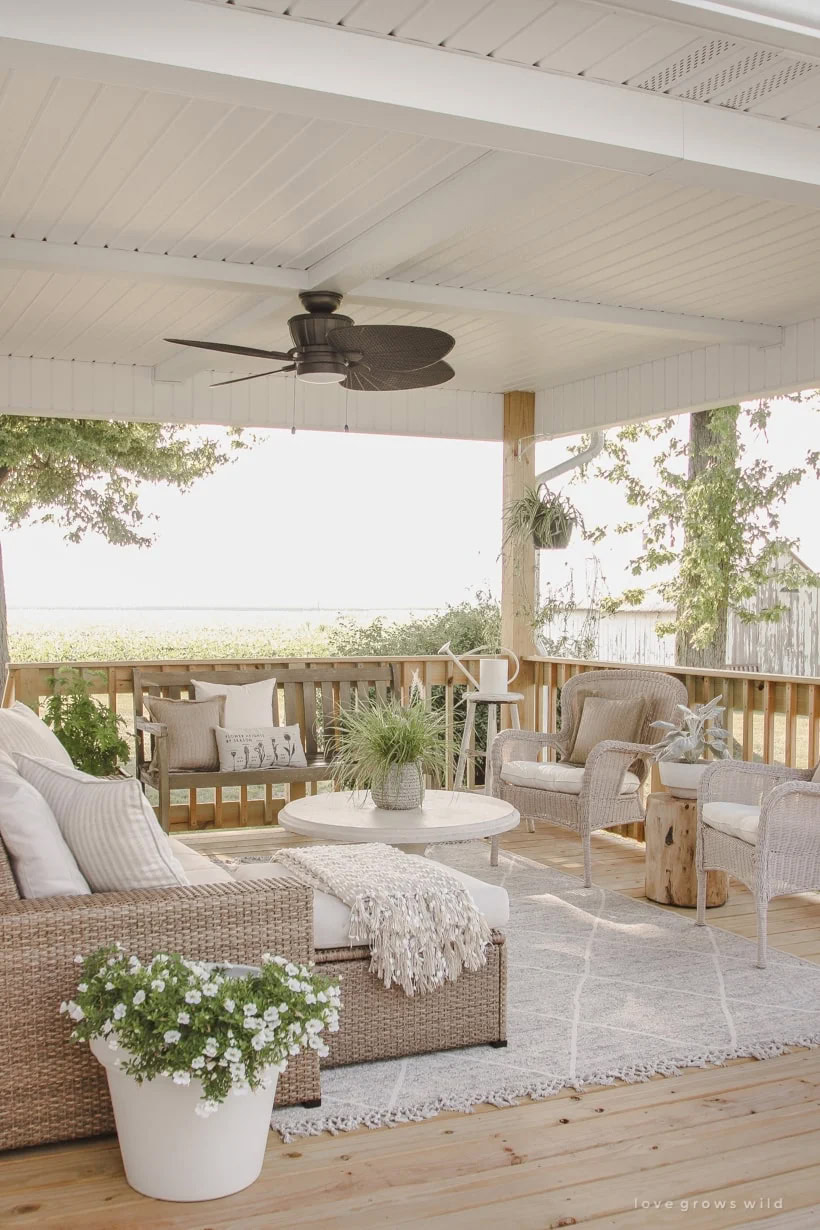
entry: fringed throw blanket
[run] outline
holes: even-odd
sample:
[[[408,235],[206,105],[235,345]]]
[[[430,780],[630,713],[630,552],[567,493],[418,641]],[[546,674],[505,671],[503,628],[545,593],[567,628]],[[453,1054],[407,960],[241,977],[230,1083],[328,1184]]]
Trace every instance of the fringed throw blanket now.
[[[477,970],[486,964],[485,950],[492,932],[464,886],[441,865],[382,844],[301,847],[279,851],[273,860],[285,866],[303,883],[341,899],[351,909],[350,940],[370,946],[372,971],[388,986],[399,984],[408,996],[433,990],[458,977],[462,969]]]

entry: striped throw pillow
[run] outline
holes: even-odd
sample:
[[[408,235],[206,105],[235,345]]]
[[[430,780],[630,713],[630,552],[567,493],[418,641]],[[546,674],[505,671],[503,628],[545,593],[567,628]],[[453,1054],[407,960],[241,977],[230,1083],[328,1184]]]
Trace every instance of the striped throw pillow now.
[[[53,732],[31,708],[19,701],[8,708],[0,708],[0,751],[11,757],[18,752],[30,756],[46,759],[71,766],[72,762],[68,753]]]
[[[43,796],[55,817],[61,833],[92,892],[125,891],[146,888],[162,888],[189,884],[188,880],[137,781],[131,778],[113,779],[96,778],[71,767],[17,753],[13,758],[21,775]]]

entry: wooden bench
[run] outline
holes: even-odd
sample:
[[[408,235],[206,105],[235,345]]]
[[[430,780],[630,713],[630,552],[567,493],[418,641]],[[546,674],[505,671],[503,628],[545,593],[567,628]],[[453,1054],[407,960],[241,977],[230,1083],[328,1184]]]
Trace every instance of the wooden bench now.
[[[171,791],[187,788],[191,801],[191,827],[196,827],[196,791],[200,788],[215,788],[214,821],[220,823],[222,809],[221,792],[223,787],[241,787],[240,823],[247,818],[247,786],[265,785],[263,823],[275,821],[271,786],[287,783],[291,798],[305,796],[305,784],[331,778],[332,741],[337,713],[374,698],[385,700],[400,693],[399,669],[395,664],[322,666],[232,670],[157,671],[134,668],[133,679],[137,773],[138,781],[159,791],[158,815],[163,828],[168,831],[171,819]],[[194,699],[193,679],[234,685],[276,678],[271,725],[299,725],[308,766],[242,771],[173,771],[169,770],[167,727],[145,718],[145,696]]]

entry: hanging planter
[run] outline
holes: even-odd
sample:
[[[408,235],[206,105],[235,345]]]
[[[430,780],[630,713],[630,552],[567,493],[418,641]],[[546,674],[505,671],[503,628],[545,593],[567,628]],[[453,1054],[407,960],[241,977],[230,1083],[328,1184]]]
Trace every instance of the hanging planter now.
[[[536,550],[552,550],[565,549],[569,544],[575,525],[580,522],[580,513],[568,499],[550,491],[545,487],[528,487],[520,498],[510,503],[505,511],[505,543],[513,540],[524,541],[530,538]]]

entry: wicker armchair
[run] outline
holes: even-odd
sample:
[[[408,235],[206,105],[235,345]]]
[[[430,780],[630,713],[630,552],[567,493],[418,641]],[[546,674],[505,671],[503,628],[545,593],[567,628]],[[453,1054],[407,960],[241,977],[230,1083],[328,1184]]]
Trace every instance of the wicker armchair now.
[[[653,721],[674,719],[676,705],[688,701],[685,685],[673,677],[657,671],[615,669],[585,672],[570,678],[561,690],[562,728],[556,735],[510,730],[498,734],[492,744],[490,759],[492,795],[510,802],[526,821],[531,833],[537,819],[574,830],[582,837],[584,861],[584,886],[591,887],[591,832],[643,820],[644,812],[639,789],[647,773],[647,759],[662,733],[649,729]],[[553,748],[565,759],[570,749],[580,712],[579,689],[593,689],[599,696],[620,700],[642,695],[648,702],[639,742],[603,741],[588,756],[580,785],[580,792],[565,792],[560,789],[517,785],[504,780],[504,767],[514,761],[537,761],[543,748]],[[639,780],[625,790],[625,775],[631,771]]]
[[[263,951],[281,952],[301,961],[313,958],[312,891],[267,881],[111,893],[21,901],[4,848],[0,842],[0,1047],[4,1062],[0,1066],[0,1150],[111,1132],[115,1128],[104,1071],[85,1047],[70,1043],[67,1024],[57,1007],[74,990],[77,974],[74,956],[118,939],[143,958],[161,951],[179,951],[194,957],[255,964]],[[320,1097],[318,1059],[313,1051],[292,1061],[277,1087],[277,1105],[315,1102]]]
[[[703,775],[698,793],[698,821],[696,859],[698,888],[697,923],[704,926],[707,870],[724,870],[745,884],[754,894],[757,920],[757,967],[766,967],[768,901],[777,896],[820,889],[820,781],[813,781],[813,771],[734,761],[720,761],[709,767]]]

